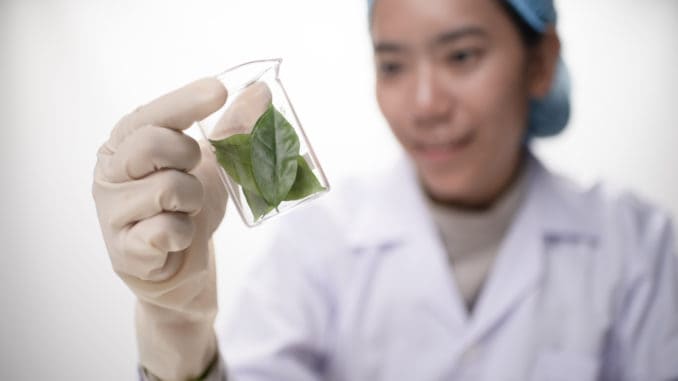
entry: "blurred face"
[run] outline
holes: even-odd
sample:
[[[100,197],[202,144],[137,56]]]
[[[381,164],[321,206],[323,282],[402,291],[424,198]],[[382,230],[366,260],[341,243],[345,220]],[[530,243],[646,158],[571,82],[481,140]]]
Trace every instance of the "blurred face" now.
[[[373,11],[372,32],[377,73],[376,92],[379,105],[393,132],[415,164],[422,182],[428,193],[436,199],[472,207],[481,207],[492,203],[511,182],[521,161],[522,140],[525,132],[530,94],[528,51],[516,27],[498,0],[377,0]]]

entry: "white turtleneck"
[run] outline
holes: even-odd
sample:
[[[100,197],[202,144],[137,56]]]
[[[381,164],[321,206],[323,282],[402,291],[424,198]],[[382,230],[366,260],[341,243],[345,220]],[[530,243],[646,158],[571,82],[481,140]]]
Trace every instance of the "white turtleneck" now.
[[[443,243],[447,251],[454,277],[459,291],[469,311],[472,310],[498,253],[503,239],[515,215],[521,204],[526,189],[525,168],[521,168],[521,172],[511,185],[491,207],[480,211],[462,209],[428,199],[429,208],[437,226]]]

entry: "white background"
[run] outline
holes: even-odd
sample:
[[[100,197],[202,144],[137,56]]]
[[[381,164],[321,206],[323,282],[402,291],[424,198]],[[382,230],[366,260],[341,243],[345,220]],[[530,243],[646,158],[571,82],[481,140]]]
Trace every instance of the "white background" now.
[[[378,167],[397,152],[373,100],[373,77],[364,1],[264,0],[178,1],[0,1],[0,160],[2,164],[0,256],[0,380],[114,380],[133,379],[136,357],[133,327],[133,297],[112,272],[98,226],[90,189],[96,151],[120,116],[152,98],[201,76],[214,74],[241,61],[269,57],[285,57],[281,73],[301,119],[331,181],[355,172],[366,163]],[[552,167],[587,185],[597,178],[631,189],[678,215],[678,179],[676,175],[678,132],[678,2],[672,0],[567,0],[559,3],[564,54],[574,77],[574,114],[570,127],[561,137],[537,144],[537,152]],[[230,213],[217,234],[221,305],[224,311],[247,264],[268,240],[268,229],[245,229],[235,213]]]

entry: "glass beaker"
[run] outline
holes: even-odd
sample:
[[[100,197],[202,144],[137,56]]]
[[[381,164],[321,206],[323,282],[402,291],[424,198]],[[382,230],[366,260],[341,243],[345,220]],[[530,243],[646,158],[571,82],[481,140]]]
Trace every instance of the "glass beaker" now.
[[[247,62],[228,69],[216,76],[228,90],[228,100],[222,108],[198,123],[204,138],[210,142],[212,150],[219,164],[219,174],[244,223],[252,227],[317,197],[329,191],[329,183],[305,134],[288,96],[279,77],[279,70],[282,59],[268,59]]]

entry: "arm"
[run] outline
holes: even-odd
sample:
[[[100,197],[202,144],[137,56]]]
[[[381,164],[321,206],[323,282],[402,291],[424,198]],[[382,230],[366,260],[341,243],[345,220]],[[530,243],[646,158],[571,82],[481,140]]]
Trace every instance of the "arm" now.
[[[228,365],[229,379],[241,381],[313,381],[321,379],[327,355],[334,304],[330,284],[330,278],[323,270],[322,258],[326,255],[320,243],[311,237],[304,235],[302,229],[286,229],[287,233],[278,235],[271,250],[255,264],[236,298],[221,338],[221,349]],[[290,216],[283,222],[288,228],[294,218]],[[311,253],[303,247],[315,247],[315,252]]]
[[[655,214],[647,219],[643,225],[638,247],[629,267],[623,287],[615,324],[610,333],[607,355],[603,371],[603,380],[636,380],[659,381],[678,379],[678,260],[672,226],[668,218]]]
[[[219,179],[214,159],[209,150],[182,132],[197,120],[201,120],[222,106],[226,99],[226,91],[217,79],[202,79],[154,100],[122,118],[112,131],[109,139],[99,150],[92,191],[101,228],[113,269],[137,297],[136,327],[141,366],[164,380],[185,380],[201,375],[215,356],[217,350],[213,324],[217,309],[214,255],[209,240],[223,217],[226,203],[226,192]]]

